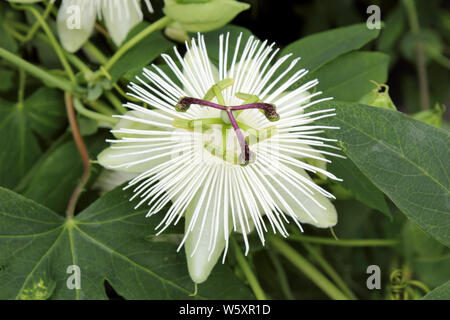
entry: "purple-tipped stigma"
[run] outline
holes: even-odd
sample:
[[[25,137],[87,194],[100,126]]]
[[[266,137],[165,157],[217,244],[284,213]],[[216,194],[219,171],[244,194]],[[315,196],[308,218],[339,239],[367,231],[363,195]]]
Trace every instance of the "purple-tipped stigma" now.
[[[272,122],[280,119],[279,115],[276,111],[275,105],[267,103],[262,103],[260,102],[235,106],[225,106],[201,99],[189,97],[181,97],[175,107],[176,111],[182,112],[186,112],[189,108],[191,104],[195,104],[203,106],[206,106],[226,111],[232,126],[235,132],[241,148],[241,153],[239,157],[239,161],[241,165],[246,165],[254,161],[255,157],[254,153],[250,149],[241,129],[239,127],[233,114],[233,111],[252,109],[259,109],[263,111],[267,119]]]

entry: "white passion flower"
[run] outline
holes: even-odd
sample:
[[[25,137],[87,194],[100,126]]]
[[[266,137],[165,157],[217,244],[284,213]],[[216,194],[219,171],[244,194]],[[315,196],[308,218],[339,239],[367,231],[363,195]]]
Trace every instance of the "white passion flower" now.
[[[148,216],[154,215],[164,208],[168,208],[158,227],[159,234],[185,216],[185,234],[178,250],[184,245],[187,257],[189,273],[194,282],[200,283],[206,280],[222,252],[225,259],[230,234],[232,230],[242,232],[247,254],[249,249],[247,234],[255,229],[264,245],[267,228],[287,238],[286,222],[291,218],[302,231],[301,222],[324,228],[335,226],[337,219],[335,208],[328,198],[335,197],[312,181],[307,172],[318,173],[332,179],[339,180],[320,166],[309,165],[304,158],[328,162],[324,155],[336,155],[326,150],[334,147],[326,143],[331,140],[318,136],[324,129],[337,128],[314,125],[314,120],[335,115],[332,108],[308,112],[308,107],[330,99],[324,98],[312,101],[321,91],[309,95],[308,91],[318,84],[317,80],[308,81],[293,91],[287,90],[308,73],[304,68],[289,76],[287,74],[296,67],[299,59],[286,63],[289,54],[274,62],[278,49],[251,36],[244,45],[241,34],[232,44],[229,34],[219,36],[218,68],[210,62],[203,35],[198,34],[198,40],[192,39],[183,58],[175,47],[176,62],[168,54],[161,55],[171,72],[165,72],[156,65],[143,71],[143,77],[136,77],[138,83],[130,83],[131,96],[150,106],[150,109],[130,102],[125,105],[131,110],[122,116],[112,132],[117,140],[108,140],[112,145],[98,156],[99,163],[109,169],[125,171],[137,175],[125,186],[134,190],[133,198],[141,201],[135,206],[149,205]]]
[[[94,29],[96,19],[103,19],[114,43],[118,46],[122,43],[131,29],[137,24],[143,20],[143,14],[139,0],[63,0],[58,12],[57,23],[57,29],[62,46],[69,52],[74,52],[80,49],[90,36]],[[150,1],[144,0],[149,11],[153,12]]]

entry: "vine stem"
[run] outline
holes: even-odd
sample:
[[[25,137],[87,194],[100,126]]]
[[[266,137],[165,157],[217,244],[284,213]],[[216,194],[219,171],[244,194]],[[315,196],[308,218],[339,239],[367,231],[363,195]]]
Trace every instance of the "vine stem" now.
[[[394,246],[398,244],[398,241],[394,239],[344,239],[336,240],[328,238],[324,238],[311,236],[307,236],[298,234],[296,235],[290,235],[289,239],[295,241],[314,243],[318,244],[338,246],[351,247],[360,247],[381,246]]]
[[[301,255],[294,249],[285,242],[276,236],[270,235],[270,245],[274,248],[288,260],[293,264],[321,289],[326,294],[331,298],[337,300],[348,300],[348,297],[344,294],[329,280],[313,265],[309,262]]]
[[[25,42],[31,40],[39,28],[40,22],[38,21],[36,21],[31,28],[26,36],[24,40]],[[46,8],[44,12],[43,17],[44,20],[47,19],[53,8],[54,2],[50,1],[51,2],[46,3]]]
[[[114,94],[109,91],[105,91],[104,94],[105,96],[109,101],[115,108],[116,110],[122,114],[125,114],[128,110],[123,106],[121,102]]]
[[[16,55],[0,47],[0,57],[1,57],[19,67],[22,68],[29,73],[42,80],[47,82],[52,85],[59,88],[64,91],[73,92],[74,88],[70,82],[63,78],[57,77],[42,69],[30,63]]]
[[[414,286],[415,286],[421,289],[427,294],[431,291],[428,286],[421,282],[416,280],[409,280],[408,279],[407,284]]]
[[[66,211],[66,218],[71,220],[74,216],[75,208],[80,195],[89,179],[91,170],[89,155],[79,130],[74,109],[73,102],[72,94],[66,91],[65,96],[65,101],[67,114],[73,137],[78,150],[82,159],[83,165],[83,173],[79,183],[75,189],[69,201]]]
[[[258,300],[268,300],[263,290],[260,285],[258,280],[240,249],[238,244],[234,238],[230,237],[231,242],[235,253],[236,258],[238,263],[245,275],[255,295]]]
[[[303,246],[306,248],[313,258],[328,275],[335,283],[352,301],[357,299],[355,295],[329,263],[327,262],[318,249],[306,243],[303,243]]]
[[[89,110],[89,109],[85,108],[81,102],[77,99],[75,98],[73,101],[74,107],[78,112],[88,118],[90,118],[99,122],[105,122],[114,125],[118,122],[118,119],[110,116],[104,115],[104,114]]]
[[[171,19],[167,17],[164,17],[156,21],[146,28],[144,29],[128,41],[121,46],[108,61],[104,65],[104,69],[108,70],[130,49],[142,40],[153,32],[157,30],[161,29],[168,25],[171,21]]]
[[[91,79],[94,73],[79,57],[66,51],[64,51],[66,58],[70,63],[81,71],[85,73],[86,77],[87,78]],[[28,28],[26,25],[19,22],[13,21],[7,21],[12,26],[9,30],[19,41],[24,42],[26,41],[25,37],[18,33],[14,28],[15,28],[19,31],[25,32]],[[40,40],[44,41],[51,45],[51,41],[49,40],[48,36],[40,32],[36,32],[35,36]]]
[[[89,41],[88,41],[83,45],[83,49],[87,51],[86,52],[96,59],[97,59],[98,62],[102,64],[106,63],[108,60],[108,58],[94,45]]]
[[[428,88],[428,80],[425,59],[425,51],[424,46],[422,41],[419,37],[420,31],[420,27],[417,12],[415,5],[414,0],[402,0],[405,7],[410,25],[411,31],[417,38],[416,49],[416,55],[417,57],[416,62],[419,81],[421,104],[422,109],[430,109],[429,93]]]
[[[294,295],[293,295],[285,272],[281,263],[278,258],[277,254],[270,250],[267,250],[268,255],[271,261],[275,268],[276,273],[280,282],[280,286],[283,292],[283,293],[288,300],[295,300]]]
[[[13,6],[22,10],[27,10],[31,12],[40,24],[45,33],[48,37],[52,46],[54,49],[59,59],[70,79],[74,84],[76,81],[75,76],[65,56],[62,48],[51,31],[48,25],[44,19],[40,14],[34,7],[30,6]]]

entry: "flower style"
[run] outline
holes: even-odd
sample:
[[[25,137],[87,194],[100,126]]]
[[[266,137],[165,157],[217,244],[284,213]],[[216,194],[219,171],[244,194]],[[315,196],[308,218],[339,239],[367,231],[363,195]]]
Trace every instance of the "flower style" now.
[[[94,29],[96,18],[103,19],[114,43],[118,46],[122,43],[131,29],[144,19],[139,0],[63,0],[58,12],[57,23],[58,33],[62,44],[65,49],[70,52],[74,52],[80,49],[90,36]],[[150,1],[144,0],[149,11],[153,12]]]
[[[273,232],[288,237],[284,222],[289,223],[289,216],[302,231],[301,222],[324,228],[335,226],[337,219],[335,208],[328,198],[335,197],[312,181],[307,171],[338,180],[334,175],[326,171],[323,165],[311,165],[304,159],[312,159],[325,164],[329,161],[323,155],[339,156],[323,149],[339,149],[326,143],[332,140],[318,136],[325,129],[339,128],[314,125],[314,120],[335,115],[331,109],[304,112],[311,106],[332,98],[323,98],[310,102],[322,92],[307,93],[318,84],[317,80],[309,81],[291,91],[287,90],[308,73],[304,68],[288,75],[296,67],[299,58],[286,63],[290,54],[273,61],[279,50],[252,37],[244,44],[241,33],[234,44],[228,34],[220,36],[218,68],[209,59],[203,35],[199,34],[197,40],[192,39],[183,58],[175,47],[176,62],[167,54],[161,55],[171,72],[165,72],[156,65],[143,71],[143,77],[137,77],[138,83],[130,83],[131,96],[149,105],[151,109],[131,103],[125,104],[131,111],[119,116],[120,120],[112,131],[117,140],[108,140],[112,145],[98,156],[98,160],[105,168],[136,174],[126,187],[135,189],[132,199],[141,199],[136,207],[146,204],[150,207],[148,217],[169,206],[158,228],[160,234],[170,225],[185,217],[185,234],[179,248],[185,246],[190,276],[197,284],[205,281],[222,252],[225,260],[230,232],[234,230],[242,233],[247,255],[249,247],[247,234],[255,229],[264,245],[267,221]]]

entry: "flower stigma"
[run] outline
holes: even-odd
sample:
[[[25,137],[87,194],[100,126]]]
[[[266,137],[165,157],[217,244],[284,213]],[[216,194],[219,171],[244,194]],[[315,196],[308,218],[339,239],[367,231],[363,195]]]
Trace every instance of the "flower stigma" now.
[[[232,158],[232,163],[238,163],[244,166],[255,161],[256,155],[249,148],[250,141],[254,141],[258,142],[271,137],[276,133],[276,127],[274,126],[262,130],[258,130],[237,121],[236,119],[240,112],[250,109],[259,109],[270,122],[278,121],[280,117],[276,110],[275,105],[268,103],[260,102],[259,96],[238,92],[235,96],[243,101],[243,104],[234,106],[227,106],[221,92],[235,82],[230,78],[226,78],[213,85],[207,92],[203,99],[188,97],[181,97],[175,107],[176,111],[181,112],[186,112],[190,107],[192,103],[200,106],[209,107],[221,110],[220,118],[205,118],[194,120],[188,120],[175,118],[173,122],[174,127],[190,130],[194,128],[196,124],[200,124],[200,128],[205,131],[211,130],[211,125],[222,125],[222,139],[223,143],[221,148],[215,148],[208,144],[203,145],[211,154],[219,156],[225,160]],[[237,158],[234,154],[230,156],[226,151],[226,130],[232,127],[236,135],[241,151],[240,155]],[[250,134],[245,137],[242,129]],[[215,97],[219,103],[211,102]]]

